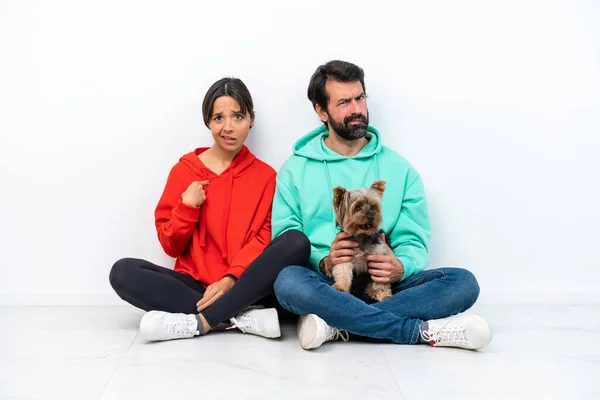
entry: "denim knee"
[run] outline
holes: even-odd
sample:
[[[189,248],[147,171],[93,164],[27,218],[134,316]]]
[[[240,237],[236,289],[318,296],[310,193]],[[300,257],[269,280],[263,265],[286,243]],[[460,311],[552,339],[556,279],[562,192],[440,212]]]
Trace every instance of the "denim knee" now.
[[[298,269],[303,268],[303,267],[292,265],[284,268],[278,275],[275,281],[274,286],[274,291],[276,296],[281,303],[281,299],[286,299],[294,296],[297,291],[297,285],[299,276]]]
[[[305,267],[293,265],[285,268],[278,274],[274,284],[274,291],[277,299],[282,306],[290,311],[297,312],[297,305],[301,306],[310,300],[312,291],[307,289],[307,277],[313,272]]]
[[[457,284],[458,285],[457,290],[460,294],[461,298],[464,303],[464,310],[468,309],[474,305],[478,298],[480,293],[480,288],[476,278],[473,273],[465,269],[459,268],[454,268],[453,270]]]

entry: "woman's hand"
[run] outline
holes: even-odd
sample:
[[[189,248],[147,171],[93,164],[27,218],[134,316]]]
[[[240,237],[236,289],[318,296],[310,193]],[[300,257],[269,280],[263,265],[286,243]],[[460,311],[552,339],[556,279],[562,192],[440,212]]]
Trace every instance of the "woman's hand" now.
[[[204,181],[195,181],[191,183],[188,187],[183,193],[181,197],[183,203],[189,206],[194,207],[198,207],[205,201],[206,197],[205,191],[202,188],[210,182],[207,180]]]
[[[222,296],[236,283],[236,279],[229,275],[216,282],[208,286],[201,300],[197,304],[197,311],[200,312],[207,308],[209,306],[213,304],[216,300]]]

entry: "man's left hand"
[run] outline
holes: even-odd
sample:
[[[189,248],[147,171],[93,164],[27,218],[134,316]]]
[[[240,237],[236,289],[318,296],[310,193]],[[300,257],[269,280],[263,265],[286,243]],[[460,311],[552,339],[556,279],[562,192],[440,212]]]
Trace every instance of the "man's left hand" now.
[[[367,262],[369,268],[368,271],[374,282],[383,283],[394,283],[401,280],[404,275],[404,268],[401,262],[394,254],[390,247],[385,244],[385,237],[382,235],[387,251],[387,255],[377,255],[373,254],[364,256],[364,258]]]

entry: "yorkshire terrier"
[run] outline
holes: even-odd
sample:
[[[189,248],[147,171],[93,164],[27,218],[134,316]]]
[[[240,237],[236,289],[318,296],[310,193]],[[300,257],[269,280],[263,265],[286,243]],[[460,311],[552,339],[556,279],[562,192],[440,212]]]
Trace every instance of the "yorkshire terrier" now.
[[[370,187],[349,191],[340,186],[333,189],[334,193],[333,207],[336,215],[336,225],[343,231],[352,236],[344,240],[353,240],[359,243],[357,253],[350,262],[334,265],[327,257],[321,265],[321,272],[333,278],[335,282],[332,288],[344,292],[349,292],[352,285],[357,288],[365,290],[370,297],[377,301],[382,301],[392,296],[391,285],[383,283],[374,282],[368,272],[368,266],[363,257],[368,254],[379,254],[384,255],[388,253],[387,245],[382,238],[380,227],[382,222],[382,198],[385,188],[385,181],[377,180]]]

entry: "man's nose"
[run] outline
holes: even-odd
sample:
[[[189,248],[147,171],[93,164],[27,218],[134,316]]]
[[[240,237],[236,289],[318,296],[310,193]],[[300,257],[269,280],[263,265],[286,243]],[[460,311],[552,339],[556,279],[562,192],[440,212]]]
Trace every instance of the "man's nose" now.
[[[361,114],[362,116],[362,111],[360,108],[360,106],[356,100],[353,100],[351,103],[350,108],[351,114]]]

